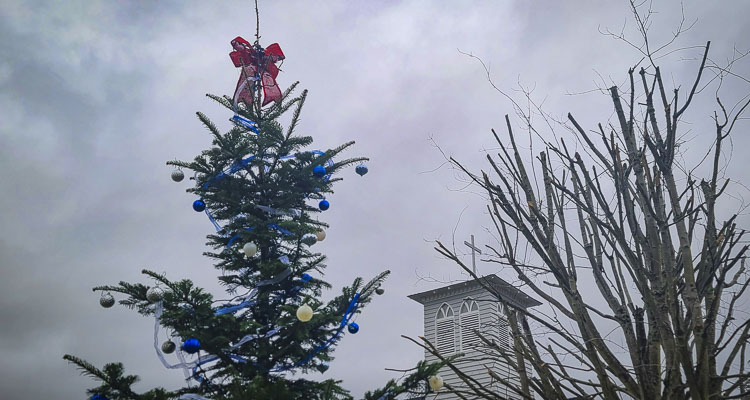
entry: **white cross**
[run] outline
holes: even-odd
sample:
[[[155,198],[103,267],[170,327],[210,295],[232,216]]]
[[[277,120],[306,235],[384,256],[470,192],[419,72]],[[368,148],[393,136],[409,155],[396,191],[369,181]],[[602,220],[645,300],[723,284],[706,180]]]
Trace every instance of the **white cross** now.
[[[476,261],[475,259],[476,253],[482,254],[481,250],[475,246],[474,241],[474,235],[471,235],[471,243],[464,241],[464,244],[471,248],[472,252],[472,266],[474,274],[476,274]]]

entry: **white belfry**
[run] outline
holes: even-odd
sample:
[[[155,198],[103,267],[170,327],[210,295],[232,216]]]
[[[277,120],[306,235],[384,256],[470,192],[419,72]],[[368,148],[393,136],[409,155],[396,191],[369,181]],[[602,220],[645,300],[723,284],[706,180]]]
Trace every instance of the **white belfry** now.
[[[509,305],[511,313],[514,309],[524,309],[541,304],[494,274],[480,277],[481,283],[475,280],[466,281],[408,296],[424,306],[424,336],[445,356],[461,353],[466,355],[455,362],[459,369],[486,387],[491,387],[496,392],[508,399],[522,399],[516,393],[491,377],[487,371],[488,367],[498,376],[516,385],[520,385],[518,372],[500,360],[491,360],[481,354],[487,350],[483,341],[473,332],[478,331],[501,347],[509,348],[513,345],[504,309],[493,293],[484,288],[483,284],[500,294]],[[457,389],[466,386],[451,369],[444,367],[438,374],[446,384]],[[432,400],[458,400],[458,396],[448,393],[445,388],[425,398]],[[438,360],[431,354],[425,351],[425,357],[428,362]],[[472,238],[472,244],[466,243],[476,251]]]

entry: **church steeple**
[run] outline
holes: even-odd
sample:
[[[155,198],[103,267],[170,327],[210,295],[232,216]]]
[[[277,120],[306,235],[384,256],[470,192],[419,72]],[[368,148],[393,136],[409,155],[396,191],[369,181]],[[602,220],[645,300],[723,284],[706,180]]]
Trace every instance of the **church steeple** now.
[[[483,385],[494,386],[497,391],[505,394],[506,388],[493,380],[487,372],[487,368],[511,382],[518,381],[518,372],[499,360],[484,358],[483,344],[474,331],[479,330],[486,337],[503,347],[510,347],[509,329],[504,311],[495,293],[503,299],[509,307],[516,309],[533,307],[541,304],[496,275],[492,274],[479,278],[482,282],[473,280],[457,283],[436,289],[410,295],[408,297],[424,306],[424,335],[438,350],[442,355],[465,354],[455,362],[460,369]],[[440,373],[446,383],[454,387],[463,387],[461,380],[448,368],[444,368]],[[447,393],[438,393],[437,400],[452,400],[460,397]],[[437,359],[427,351],[424,356],[429,362]],[[507,399],[514,399],[514,392],[507,390]],[[496,292],[487,291],[482,283]]]

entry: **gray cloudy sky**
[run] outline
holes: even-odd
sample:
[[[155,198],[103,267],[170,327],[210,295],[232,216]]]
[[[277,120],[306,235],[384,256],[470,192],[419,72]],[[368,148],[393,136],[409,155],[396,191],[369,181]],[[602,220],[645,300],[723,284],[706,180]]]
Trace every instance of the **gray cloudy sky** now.
[[[200,109],[226,128],[227,112],[204,97],[205,93],[232,94],[238,73],[229,60],[230,40],[238,35],[253,37],[254,17],[250,2],[94,1],[41,2],[3,0],[0,4],[0,303],[0,397],[7,399],[80,399],[93,382],[60,359],[64,353],[76,354],[98,365],[111,361],[124,361],[128,372],[141,375],[143,390],[159,384],[171,388],[182,384],[182,373],[163,369],[151,348],[152,321],[120,307],[103,310],[91,286],[123,280],[144,281],[139,272],[144,267],[166,272],[172,278],[187,277],[212,290],[218,289],[212,264],[201,256],[211,223],[189,208],[193,198],[169,179],[168,159],[190,159],[211,141],[193,114]],[[494,148],[489,129],[504,127],[503,114],[513,112],[509,102],[489,86],[480,65],[457,50],[468,51],[486,60],[499,87],[512,92],[518,81],[535,88],[535,96],[553,116],[573,112],[588,128],[611,117],[610,105],[602,94],[567,95],[621,82],[638,55],[624,44],[598,34],[598,27],[620,28],[629,17],[625,1],[464,1],[460,2],[394,1],[261,1],[262,43],[279,42],[287,57],[278,81],[284,87],[297,80],[310,91],[298,132],[313,135],[318,148],[330,148],[350,139],[359,142],[350,154],[371,156],[370,173],[362,179],[348,170],[323,218],[331,224],[327,240],[315,247],[330,256],[326,278],[338,288],[359,275],[369,277],[386,268],[393,271],[385,292],[359,318],[360,334],[345,337],[326,376],[340,378],[357,395],[394,377],[384,367],[408,368],[423,356],[421,351],[398,335],[421,335],[422,307],[405,296],[440,285],[418,277],[429,276],[441,281],[462,278],[456,267],[436,256],[429,241],[439,238],[450,242],[454,228],[458,244],[474,232],[480,245],[490,241],[481,198],[463,190],[430,140],[476,169],[483,166],[483,149]],[[678,41],[678,46],[699,45],[712,39],[712,55],[718,62],[730,57],[733,46],[746,50],[750,44],[750,1],[685,1],[687,19],[700,21]],[[709,102],[697,103],[686,158],[705,152],[711,133],[700,128],[713,111]],[[688,86],[695,67],[689,50],[665,59],[673,83]],[[661,39],[676,27],[677,2],[659,2],[653,34]],[[747,159],[737,156],[727,173],[748,184]],[[750,142],[740,130],[733,145],[743,150]],[[482,263],[479,271],[513,277]],[[747,61],[737,71],[749,75]]]

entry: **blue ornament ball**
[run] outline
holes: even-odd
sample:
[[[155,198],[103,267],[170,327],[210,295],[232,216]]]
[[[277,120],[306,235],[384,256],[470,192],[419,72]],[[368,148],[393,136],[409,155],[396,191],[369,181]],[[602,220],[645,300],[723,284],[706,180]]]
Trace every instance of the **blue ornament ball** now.
[[[302,282],[309,282],[312,278],[312,276],[306,273],[304,273],[301,278]]]
[[[359,327],[357,323],[353,322],[352,322],[348,325],[348,329],[349,333],[354,334],[355,334],[359,331]]]
[[[313,168],[313,175],[318,178],[321,178],[326,175],[326,171],[325,167],[319,165]]]
[[[199,200],[194,201],[192,206],[195,211],[197,212],[201,212],[205,210],[206,206],[205,202],[204,201],[199,199]]]
[[[326,200],[321,200],[319,203],[319,209],[324,211],[330,208],[330,203]]]
[[[92,400],[109,400],[108,398],[102,395],[96,394],[89,399]]]
[[[366,165],[362,164],[360,165],[358,165],[355,169],[355,171],[358,175],[363,176],[368,173],[368,168]]]
[[[182,350],[190,354],[194,354],[200,350],[200,343],[198,339],[194,338],[190,338],[190,339],[185,340],[182,346]]]

